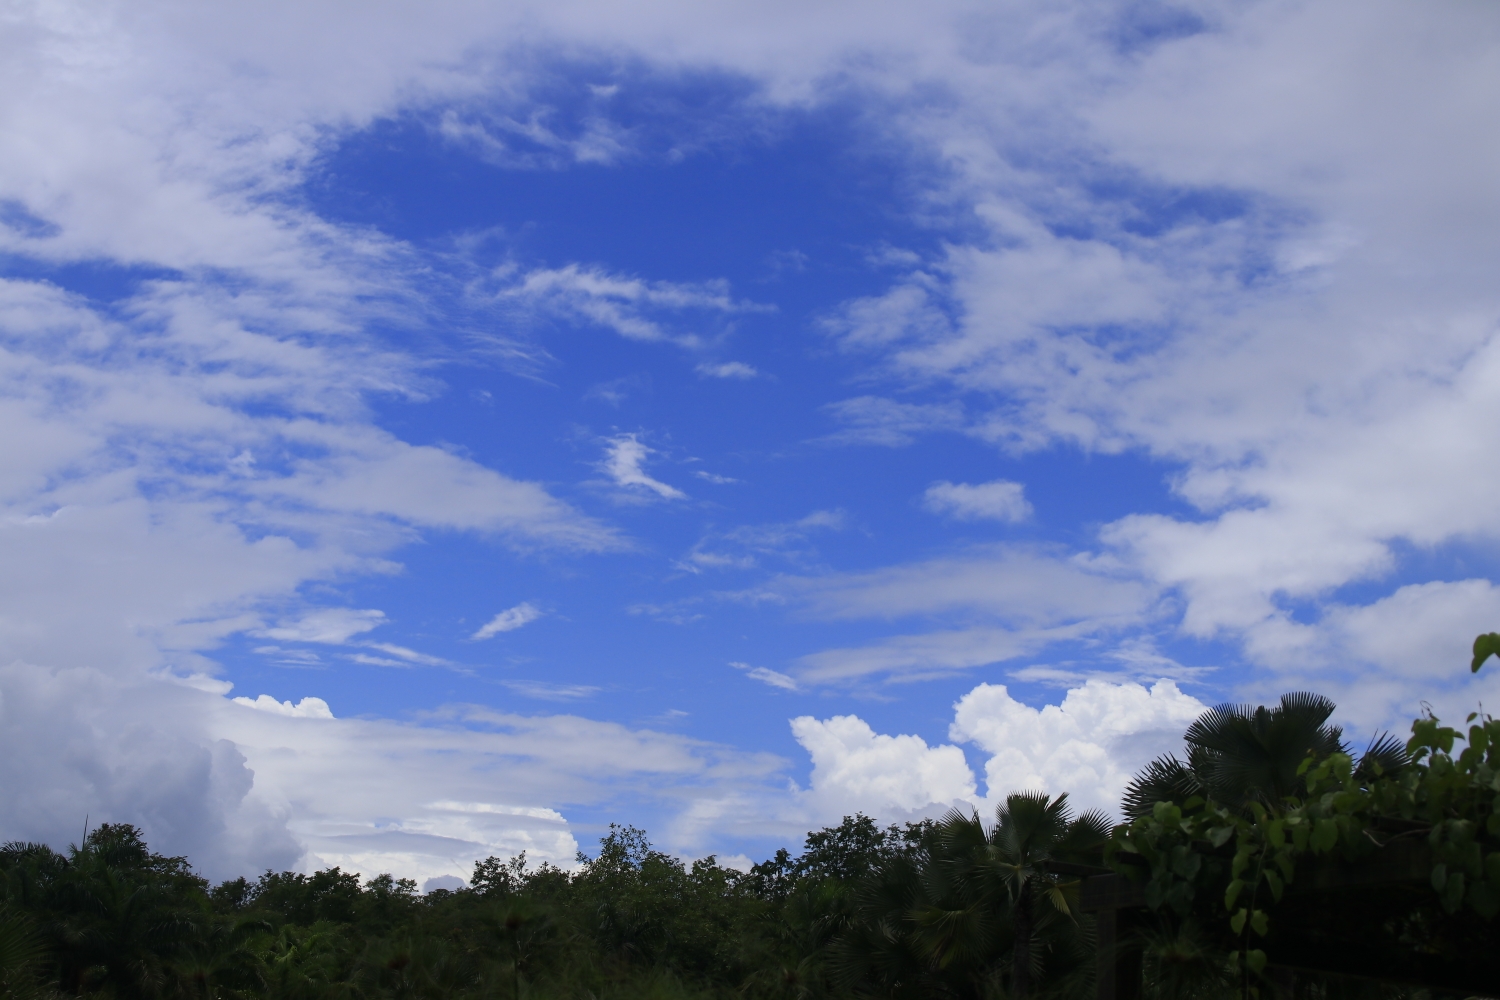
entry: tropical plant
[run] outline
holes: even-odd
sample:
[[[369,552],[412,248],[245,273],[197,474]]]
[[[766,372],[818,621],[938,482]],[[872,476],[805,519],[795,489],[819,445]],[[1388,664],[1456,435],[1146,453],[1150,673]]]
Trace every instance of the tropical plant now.
[[[1238,810],[1253,802],[1270,806],[1301,790],[1304,761],[1319,763],[1335,754],[1350,755],[1340,727],[1327,724],[1337,706],[1329,699],[1316,693],[1296,692],[1283,695],[1275,707],[1222,704],[1204,713],[1186,730],[1186,762],[1168,754],[1153,761],[1129,784],[1122,804],[1127,817],[1134,819],[1149,814],[1157,802],[1183,803],[1196,796]],[[1362,779],[1397,771],[1410,760],[1404,745],[1390,734],[1377,735],[1360,759],[1356,772]]]
[[[1212,982],[1204,957],[1222,955],[1245,996],[1255,992],[1270,963],[1323,970],[1322,975],[1384,976],[1467,989],[1500,981],[1500,964],[1491,948],[1500,908],[1500,722],[1474,714],[1466,733],[1444,725],[1429,713],[1413,722],[1411,739],[1403,746],[1381,736],[1357,764],[1325,721],[1332,704],[1313,695],[1284,696],[1278,709],[1208,712],[1190,732],[1189,764],[1164,778],[1161,763],[1132,785],[1131,822],[1117,829],[1111,853],[1121,873],[1144,876],[1144,898],[1159,920],[1153,943],[1161,958],[1179,957],[1200,984]],[[1287,774],[1286,759],[1302,746],[1302,760]]]

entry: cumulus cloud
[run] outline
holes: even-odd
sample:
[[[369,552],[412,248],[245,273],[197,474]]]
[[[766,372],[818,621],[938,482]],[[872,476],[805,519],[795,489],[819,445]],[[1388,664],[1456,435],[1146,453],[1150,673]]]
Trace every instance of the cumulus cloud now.
[[[542,617],[543,612],[529,602],[522,603],[500,612],[471,636],[472,640],[484,640],[499,634],[516,630]]]
[[[608,441],[602,468],[617,486],[636,493],[645,492],[666,500],[686,499],[687,495],[679,490],[650,476],[644,469],[644,463],[655,451],[642,442],[637,434],[620,434]]]
[[[1098,809],[1117,815],[1122,794],[1131,777],[1154,757],[1180,750],[1183,731],[1207,707],[1165,679],[1148,687],[1132,682],[1093,679],[1068,691],[1060,703],[1034,708],[1015,700],[1002,685],[981,684],[957,701],[948,734],[951,744],[930,745],[918,736],[878,734],[858,716],[837,716],[822,721],[807,715],[791,721],[793,735],[809,754],[813,766],[809,785],[797,801],[820,821],[859,810],[891,821],[938,814],[951,807],[989,811],[1012,791],[1039,790],[1054,795],[1067,792],[1076,808]],[[985,791],[981,795],[960,743],[985,755]]]
[[[14,661],[0,670],[0,768],[9,793],[0,806],[0,824],[6,839],[34,840],[60,846],[78,840],[85,816],[139,825],[157,850],[190,856],[198,869],[215,878],[297,866],[304,850],[286,826],[286,811],[257,795],[257,775],[239,744],[215,727],[209,710],[225,699],[186,685],[140,677],[130,678],[88,667],[45,668]],[[243,708],[257,717],[270,717],[268,711]]]
[[[941,481],[933,484],[924,493],[923,504],[928,510],[962,519],[989,519],[1011,522],[1023,521],[1031,515],[1032,507],[1024,498],[1024,484],[1003,480],[997,480],[974,485]]]
[[[1180,749],[1183,731],[1208,707],[1178,689],[1171,680],[1159,680],[1149,688],[1133,682],[1118,683],[1095,679],[1068,691],[1061,703],[1036,709],[1016,701],[1003,685],[982,684],[958,701],[949,738],[972,743],[990,755],[984,769],[989,798],[997,799],[1014,790],[1039,789],[1055,794],[1066,790],[1077,805],[1117,813],[1121,796],[1131,777],[1155,756]]]
[[[334,717],[329,706],[323,699],[309,696],[303,698],[295,704],[289,700],[284,702],[278,701],[270,695],[263,694],[252,700],[247,697],[237,697],[233,699],[234,703],[263,711],[294,717],[332,719]]]
[[[414,724],[375,719],[320,719],[265,712],[218,699],[200,706],[215,730],[238,747],[254,773],[254,795],[279,817],[309,852],[306,865],[338,865],[360,872],[396,871],[420,880],[468,870],[475,859],[528,852],[528,857],[569,865],[578,847],[564,813],[570,805],[596,805],[626,793],[647,801],[662,796],[679,803],[726,792],[761,800],[784,763],[771,755],[748,753],[706,742],[567,715],[529,716],[458,705]]]
[[[950,745],[930,747],[919,736],[876,734],[867,723],[855,716],[837,716],[821,721],[807,715],[791,720],[792,734],[810,755],[813,767],[808,795],[830,814],[867,810],[886,815],[914,815],[971,801],[975,798],[975,782],[961,749]]]

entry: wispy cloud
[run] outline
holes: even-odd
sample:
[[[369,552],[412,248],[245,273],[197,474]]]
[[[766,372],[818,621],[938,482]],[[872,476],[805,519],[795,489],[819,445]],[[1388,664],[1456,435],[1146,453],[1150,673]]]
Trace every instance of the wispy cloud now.
[[[427,666],[450,666],[451,662],[445,659],[416,651],[396,644],[371,642],[359,644],[366,648],[371,648],[398,658],[406,663]]]
[[[760,682],[780,689],[794,691],[799,690],[799,686],[796,680],[788,675],[765,667],[756,667],[743,662],[732,661],[728,664],[735,669],[743,671],[751,678]]]
[[[374,629],[386,623],[386,615],[380,610],[360,610],[345,608],[328,608],[308,613],[297,619],[288,620],[274,627],[259,629],[251,634],[279,640],[339,645],[346,643],[354,636]]]
[[[471,636],[472,640],[484,640],[499,634],[516,630],[542,617],[544,613],[529,602],[522,603],[500,612]]]
[[[823,531],[840,531],[846,528],[848,519],[844,510],[816,510],[795,521],[740,526],[702,538],[677,564],[678,568],[694,573],[711,569],[749,569],[759,565],[761,558],[771,556],[793,563],[799,562],[810,552],[810,536]]]
[[[694,284],[653,281],[610,273],[600,268],[571,264],[561,268],[540,269],[517,273],[513,267],[501,268],[496,277],[503,282],[498,298],[522,308],[608,329],[629,340],[670,342],[692,349],[705,345],[704,333],[682,330],[679,315],[686,314],[721,323],[725,317],[748,312],[764,312],[772,307],[732,298],[727,281],[714,281]],[[723,377],[747,377],[732,372]]]
[[[964,429],[966,422],[963,407],[957,403],[905,403],[877,396],[862,396],[827,405],[825,409],[842,425],[841,429],[816,439],[816,443],[832,445],[872,445],[890,447],[902,447],[912,444],[920,435],[938,431],[955,431]]]
[[[989,519],[1010,522],[1023,521],[1031,515],[1032,508],[1025,498],[1023,484],[1004,480],[997,480],[975,485],[942,481],[933,484],[924,493],[923,504],[928,510],[966,520]]]
[[[644,469],[645,462],[656,451],[643,443],[636,434],[619,434],[606,443],[606,455],[601,467],[618,487],[638,494],[642,492],[653,494],[662,499],[671,500],[687,499],[687,495],[680,490],[650,476]]]
[[[706,377],[746,380],[753,379],[759,376],[759,371],[749,364],[737,361],[719,363],[708,363],[700,364],[696,369],[699,374]]]
[[[510,690],[525,697],[549,701],[570,701],[588,698],[599,692],[601,688],[589,685],[559,684],[535,680],[505,680],[500,683]]]

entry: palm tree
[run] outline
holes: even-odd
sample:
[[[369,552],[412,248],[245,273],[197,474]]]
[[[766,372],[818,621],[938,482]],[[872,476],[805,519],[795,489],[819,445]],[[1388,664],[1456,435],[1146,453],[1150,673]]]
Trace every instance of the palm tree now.
[[[1339,727],[1327,724],[1337,706],[1325,696],[1303,692],[1284,694],[1274,708],[1224,704],[1212,708],[1197,719],[1186,731],[1187,761],[1168,755],[1153,760],[1128,786],[1122,806],[1130,819],[1150,814],[1158,801],[1181,803],[1196,795],[1238,809],[1253,801],[1271,805],[1296,794],[1300,783],[1299,769],[1306,758],[1320,761],[1335,753],[1350,754]],[[1410,762],[1403,745],[1389,733],[1377,735],[1360,759],[1355,775],[1365,779],[1400,769]]]
[[[938,836],[964,884],[975,894],[1002,902],[1009,908],[1012,924],[1011,995],[1019,1000],[1029,997],[1041,957],[1035,946],[1039,932],[1059,917],[1072,918],[1076,882],[1065,882],[1056,869],[1059,863],[1075,862],[1102,847],[1110,837],[1111,824],[1103,814],[1092,810],[1074,818],[1065,793],[1053,798],[1042,792],[1021,792],[1010,794],[996,811],[996,824],[987,832],[976,814],[950,812],[939,825]]]
[[[24,914],[13,911],[8,904],[0,907],[0,996],[10,1000],[43,1000],[57,995],[55,991],[43,984],[43,967],[46,956],[45,944],[32,923]]]

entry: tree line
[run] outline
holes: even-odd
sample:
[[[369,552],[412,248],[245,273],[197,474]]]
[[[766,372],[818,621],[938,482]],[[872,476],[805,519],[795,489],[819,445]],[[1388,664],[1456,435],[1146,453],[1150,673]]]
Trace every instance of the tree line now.
[[[642,830],[616,825],[572,871],[520,857],[479,861],[466,888],[420,894],[411,880],[341,871],[273,872],[211,885],[183,858],[156,854],[133,826],[108,822],[62,852],[34,842],[0,847],[0,993],[17,1000],[81,996],[142,1000],[165,998],[453,998],[625,1000],[881,998],[975,1000],[1082,999],[1094,995],[1096,945],[1093,917],[1078,906],[1081,875],[1114,870],[1144,886],[1148,907],[1134,937],[1144,956],[1147,997],[1245,997],[1272,989],[1268,961],[1319,929],[1295,918],[1307,903],[1278,907],[1299,872],[1324,855],[1354,863],[1399,835],[1428,844],[1430,887],[1384,902],[1364,898],[1341,919],[1366,922],[1371,943],[1416,953],[1500,945],[1493,919],[1500,908],[1500,725],[1481,717],[1464,734],[1427,716],[1414,722],[1412,740],[1378,739],[1358,758],[1329,721],[1335,706],[1317,695],[1294,694],[1269,707],[1219,706],[1187,730],[1185,759],[1165,756],[1145,769],[1126,791],[1123,824],[1072,809],[1065,794],[1012,793],[990,817],[954,811],[938,820],[883,827],[862,814],[809,834],[804,842],[740,873],[709,858],[687,862],[655,849]],[[1402,996],[1399,988],[1349,977],[1302,975],[1300,992],[1319,997]]]

